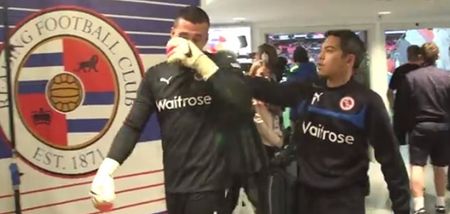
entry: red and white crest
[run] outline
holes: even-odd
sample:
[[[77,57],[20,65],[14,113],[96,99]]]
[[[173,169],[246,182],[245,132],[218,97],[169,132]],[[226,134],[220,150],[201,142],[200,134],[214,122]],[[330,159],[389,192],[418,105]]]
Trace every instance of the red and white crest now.
[[[136,92],[141,76],[142,66],[132,45],[121,29],[97,13],[79,8],[58,7],[44,10],[26,19],[22,25],[18,25],[10,37],[11,44],[17,47],[12,53],[14,57],[10,64],[14,91],[15,112],[14,116],[18,119],[15,125],[17,143],[16,148],[21,157],[34,166],[47,172],[66,175],[83,174],[96,170],[100,162],[104,158],[112,140],[130,108],[135,95],[129,92]],[[0,108],[0,126],[9,131],[6,108]],[[0,68],[0,75],[4,77],[5,70]],[[0,57],[4,58],[4,52],[0,52]],[[4,67],[0,61],[0,67]]]
[[[345,111],[349,111],[349,110],[353,109],[354,105],[355,105],[355,101],[354,100],[352,97],[346,96],[347,97],[343,97],[340,101],[340,108]]]

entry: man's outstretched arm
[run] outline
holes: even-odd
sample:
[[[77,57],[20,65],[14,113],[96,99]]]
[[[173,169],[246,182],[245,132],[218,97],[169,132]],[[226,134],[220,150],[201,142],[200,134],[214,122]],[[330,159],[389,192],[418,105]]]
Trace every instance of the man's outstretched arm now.
[[[153,97],[151,93],[150,84],[148,78],[148,72],[147,72],[140,84],[136,99],[131,110],[128,115],[124,123],[118,132],[114,139],[107,156],[100,166],[92,183],[90,192],[94,206],[98,209],[104,211],[108,210],[112,208],[112,203],[115,198],[115,192],[113,176],[114,171],[126,160],[133,150],[149,117],[155,111]]]

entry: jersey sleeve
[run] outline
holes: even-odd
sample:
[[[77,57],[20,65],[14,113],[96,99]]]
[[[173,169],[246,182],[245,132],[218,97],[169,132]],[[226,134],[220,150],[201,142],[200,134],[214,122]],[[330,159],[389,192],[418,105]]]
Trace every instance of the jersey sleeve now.
[[[108,154],[108,157],[113,159],[117,161],[121,164],[126,160],[133,150],[141,134],[142,130],[146,124],[150,116],[155,110],[155,104],[151,89],[151,85],[150,81],[149,74],[152,71],[150,70],[146,72],[140,84],[137,94],[137,96],[129,113],[122,126],[115,137],[112,144]]]
[[[254,98],[276,105],[283,107],[293,106],[301,99],[305,98],[312,93],[312,84],[308,84],[307,82],[295,81],[290,82],[286,83],[282,83],[270,82],[263,78],[246,76],[245,80]]]
[[[237,62],[224,56],[216,56],[213,58],[219,67],[219,70],[207,80],[211,85],[213,96],[218,101],[220,108],[220,112],[224,113],[225,117],[231,117],[226,120],[231,120],[238,119],[242,116],[250,116],[254,114],[251,108],[251,93],[244,80],[242,70]]]
[[[246,175],[258,172],[263,168],[267,167],[268,163],[267,157],[264,148],[253,121],[253,117],[254,113],[251,101],[252,97],[249,88],[246,84],[242,71],[238,66],[220,66],[220,69],[207,80],[212,89],[211,93],[216,104],[215,113],[220,130],[220,140],[223,144],[224,157],[226,161],[231,174],[240,175]]]
[[[390,123],[390,121],[385,107],[380,97],[374,93],[371,97],[368,113],[367,123],[369,141],[374,148],[376,160],[381,164],[381,169],[388,187],[394,213],[409,213],[410,200],[409,183],[407,172],[399,150],[399,146]]]

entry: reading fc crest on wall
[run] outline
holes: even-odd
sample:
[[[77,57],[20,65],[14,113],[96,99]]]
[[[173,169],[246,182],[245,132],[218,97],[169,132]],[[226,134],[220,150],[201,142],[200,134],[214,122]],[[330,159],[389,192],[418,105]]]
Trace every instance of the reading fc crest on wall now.
[[[142,67],[138,55],[124,34],[118,27],[95,12],[73,7],[58,7],[42,11],[26,19],[21,25],[16,27],[9,39],[12,47],[10,66],[13,85],[15,126],[17,151],[23,159],[37,168],[53,173],[70,175],[87,173],[97,169],[101,161],[105,156],[115,135],[123,122],[134,100],[142,72]],[[0,108],[0,125],[8,130],[7,108]],[[1,66],[0,77],[6,73],[5,66]]]

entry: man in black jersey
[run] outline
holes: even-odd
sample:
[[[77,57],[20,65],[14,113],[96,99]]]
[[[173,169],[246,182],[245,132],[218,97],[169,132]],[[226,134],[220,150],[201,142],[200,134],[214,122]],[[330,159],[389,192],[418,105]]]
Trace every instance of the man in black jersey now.
[[[407,120],[402,121],[409,132],[409,147],[411,170],[411,184],[415,213],[420,214],[426,213],[424,205],[424,167],[427,163],[428,157],[430,157],[434,173],[434,180],[436,195],[436,205],[435,209],[436,213],[446,213],[445,204],[445,186],[446,182],[445,169],[450,162],[449,152],[450,130],[449,132],[450,109],[450,75],[447,71],[436,68],[436,61],[439,56],[439,49],[435,43],[426,43],[422,45],[422,50],[424,61],[424,65],[422,68],[409,72],[406,76],[405,82],[399,90],[406,96],[400,97],[399,103],[403,108],[401,118],[407,118]]]
[[[348,30],[327,31],[325,40],[322,46],[318,65],[319,73],[323,80],[312,83],[294,83],[282,84],[270,83],[261,79],[248,77],[247,82],[252,89],[253,96],[264,101],[283,106],[298,106],[294,109],[299,116],[294,121],[293,141],[298,143],[297,153],[299,168],[299,198],[298,205],[300,214],[324,214],[328,213],[341,214],[360,214],[365,213],[364,199],[368,191],[368,177],[367,173],[369,165],[368,150],[369,144],[374,147],[375,156],[380,165],[389,189],[393,212],[399,214],[409,214],[410,208],[410,197],[408,177],[403,161],[400,154],[397,140],[392,129],[386,109],[379,95],[355,81],[352,77],[365,56],[364,44],[356,34]]]
[[[240,157],[255,158],[254,150],[246,148],[248,150],[235,149],[232,144],[236,145],[244,138],[246,143],[253,140],[254,126],[252,122],[251,95],[243,86],[242,72],[231,72],[240,68],[236,62],[220,65],[214,56],[203,53],[200,49],[207,43],[209,23],[209,16],[199,7],[186,7],[179,12],[171,32],[171,38],[167,45],[168,61],[152,67],[145,74],[140,85],[135,102],[123,125],[116,136],[107,157],[102,163],[92,183],[91,193],[94,204],[97,208],[111,207],[114,196],[113,172],[131,153],[150,115],[155,111],[161,128],[167,210],[171,214],[205,214],[222,213],[226,190],[231,183],[230,168],[238,166],[240,170],[256,171],[262,167],[255,159],[245,162],[240,162]],[[246,126],[245,120],[249,122],[252,126]],[[241,157],[239,152],[246,153]],[[242,163],[253,163],[248,165]]]
[[[402,123],[405,119],[400,118],[399,115],[403,115],[399,112],[405,109],[401,109],[401,104],[398,103],[399,97],[404,96],[399,89],[401,85],[405,80],[406,74],[421,67],[423,62],[421,49],[418,45],[412,45],[407,48],[407,54],[408,62],[396,68],[391,79],[389,83],[389,88],[387,92],[387,97],[390,105],[393,110],[393,124],[394,130],[401,144],[406,144],[405,136],[406,132],[405,128],[400,125],[404,124]]]

